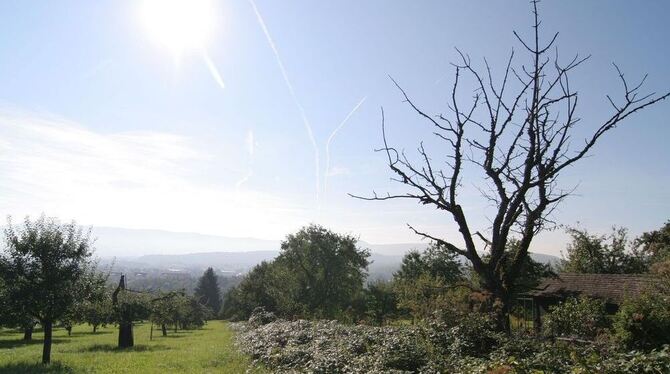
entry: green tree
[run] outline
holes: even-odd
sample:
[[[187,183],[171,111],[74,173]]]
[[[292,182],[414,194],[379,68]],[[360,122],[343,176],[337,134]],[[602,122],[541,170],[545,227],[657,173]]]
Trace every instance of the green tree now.
[[[613,227],[611,233],[607,235],[596,235],[589,233],[586,229],[570,228],[566,230],[573,240],[568,244],[561,268],[563,272],[616,274],[639,273],[648,271],[647,262],[641,252],[634,247],[632,242],[628,237],[627,229]]]
[[[348,235],[341,235],[316,225],[310,225],[287,237],[281,244],[281,253],[274,261],[261,263],[249,272],[240,283],[225,295],[222,316],[231,319],[247,319],[256,307],[262,307],[266,310],[281,315],[326,318],[339,318],[350,312],[360,302],[364,302],[364,290],[363,283],[366,276],[369,252],[356,246],[357,239]]]
[[[31,341],[34,328],[36,322],[35,318],[28,314],[23,303],[19,300],[15,300],[10,297],[9,289],[3,284],[2,277],[0,277],[0,326],[22,329],[24,333],[23,341]]]
[[[654,264],[666,261],[670,261],[670,221],[667,221],[660,229],[644,233],[635,240],[635,244],[644,255],[648,257],[651,264]]]
[[[285,312],[292,311],[300,313],[301,309],[306,311],[313,316],[324,318],[335,318],[349,307],[352,301],[363,292],[363,282],[365,278],[368,264],[369,250],[357,248],[357,240],[354,236],[338,234],[318,225],[310,225],[293,234],[288,235],[281,245],[281,253],[274,262],[283,271],[279,275],[283,277],[283,282],[277,285],[281,287],[288,286],[287,293],[293,295],[292,300],[295,304],[286,308]]]
[[[398,313],[398,302],[396,293],[391,282],[379,280],[368,284],[365,295],[365,313],[372,322],[377,325],[382,325],[387,319],[396,317]]]
[[[86,289],[81,288],[81,281],[86,275],[91,254],[91,244],[90,233],[85,233],[73,222],[69,224],[61,224],[58,220],[43,216],[33,222],[26,217],[23,227],[16,228],[10,221],[8,227],[5,231],[6,247],[0,258],[0,275],[7,286],[7,295],[13,304],[21,305],[27,315],[39,321],[44,330],[42,363],[50,363],[52,336],[53,323],[67,315],[77,300],[87,298]]]
[[[397,296],[398,306],[411,315],[413,319],[421,319],[435,316],[435,314],[449,314],[460,306],[457,301],[461,300],[459,291],[455,289],[456,283],[464,283],[463,265],[458,261],[458,256],[437,243],[432,243],[424,252],[410,251],[403,257],[400,269],[394,274],[393,283],[393,288]]]
[[[451,284],[463,279],[463,265],[458,261],[457,254],[449,251],[445,247],[435,243],[433,243],[423,252],[411,251],[403,257],[400,269],[394,275],[394,279],[398,280],[409,281],[417,279],[422,275],[426,274],[432,277],[440,278],[445,284]]]
[[[84,302],[81,306],[81,317],[80,321],[88,324],[93,328],[93,333],[97,332],[98,327],[105,326],[113,321],[113,307],[111,299],[107,294],[105,298]]]
[[[222,303],[218,281],[218,278],[214,272],[213,268],[209,267],[200,278],[197,286],[195,289],[195,295],[198,300],[206,305],[210,309],[212,315],[216,315],[220,312]]]
[[[273,263],[264,261],[254,267],[250,272],[245,275],[240,284],[230,289],[225,295],[222,310],[222,317],[227,319],[236,320],[248,319],[255,308],[261,306],[269,311],[278,312],[277,305],[272,288],[277,286],[273,273]]]

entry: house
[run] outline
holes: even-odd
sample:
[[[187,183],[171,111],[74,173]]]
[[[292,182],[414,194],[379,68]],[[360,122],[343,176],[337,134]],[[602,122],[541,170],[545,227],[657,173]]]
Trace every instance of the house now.
[[[579,297],[583,296],[603,300],[605,303],[606,311],[611,314],[616,313],[621,303],[628,298],[635,297],[651,287],[655,280],[654,275],[644,274],[593,274],[561,273],[554,277],[545,278],[537,287],[525,293],[521,299],[524,303],[528,302],[532,303],[534,327],[537,331],[541,326],[541,316],[548,311],[551,306],[572,297]]]

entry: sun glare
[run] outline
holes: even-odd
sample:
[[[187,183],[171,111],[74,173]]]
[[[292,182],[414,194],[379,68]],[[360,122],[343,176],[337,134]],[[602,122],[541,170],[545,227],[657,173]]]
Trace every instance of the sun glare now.
[[[176,59],[188,50],[203,49],[212,33],[214,24],[214,9],[210,0],[143,0],[140,14],[142,22],[150,38],[157,43],[169,49]]]

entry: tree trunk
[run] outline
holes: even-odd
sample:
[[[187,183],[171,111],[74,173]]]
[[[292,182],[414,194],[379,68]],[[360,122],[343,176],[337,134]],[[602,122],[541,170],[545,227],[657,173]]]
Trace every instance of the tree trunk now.
[[[28,326],[24,328],[24,335],[23,340],[26,341],[30,341],[32,340],[33,326]]]
[[[162,334],[163,336],[167,336],[167,328],[165,324],[162,324],[161,326]]]
[[[132,327],[132,322],[123,322],[119,324],[118,348],[126,348],[134,346],[134,341]]]
[[[93,333],[96,333],[97,332],[97,328],[98,326],[94,324],[93,327]]]
[[[44,321],[42,322],[44,333],[43,349],[42,360],[42,364],[46,364],[50,363],[51,348],[52,342],[52,321]]]
[[[501,290],[496,290],[493,294],[493,302],[492,309],[498,330],[508,333],[511,331],[510,326],[509,315],[511,303],[510,302],[510,297],[505,291]]]
[[[66,326],[66,330],[68,334],[68,336],[71,336],[72,330],[72,326]]]

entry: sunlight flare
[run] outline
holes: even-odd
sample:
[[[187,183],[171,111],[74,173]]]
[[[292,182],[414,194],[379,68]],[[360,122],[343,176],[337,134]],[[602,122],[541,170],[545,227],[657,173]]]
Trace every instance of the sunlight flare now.
[[[186,51],[204,49],[212,34],[214,26],[214,9],[211,0],[144,0],[140,10],[140,17],[148,36],[155,42],[169,49],[172,54],[177,58]]]

